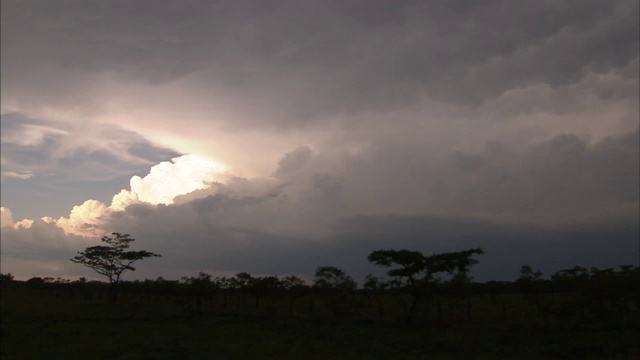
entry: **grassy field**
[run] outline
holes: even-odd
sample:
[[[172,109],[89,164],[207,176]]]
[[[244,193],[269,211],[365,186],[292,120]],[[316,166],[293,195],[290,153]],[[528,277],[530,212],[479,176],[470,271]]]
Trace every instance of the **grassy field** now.
[[[221,308],[219,299],[204,306],[201,315],[186,311],[170,297],[150,300],[138,295],[123,295],[117,303],[111,304],[103,297],[86,298],[77,295],[21,288],[3,288],[1,295],[1,323],[0,348],[2,359],[276,359],[633,359],[640,358],[639,331],[637,319],[617,319],[604,323],[580,323],[555,317],[546,319],[526,312],[531,306],[518,295],[503,296],[497,304],[492,304],[487,297],[476,297],[469,300],[474,310],[472,319],[454,314],[465,314],[443,298],[442,304],[446,317],[437,322],[434,309],[425,305],[414,326],[407,327],[401,319],[401,311],[393,307],[398,299],[387,299],[386,320],[378,322],[375,307],[364,307],[365,313],[353,318],[331,312],[324,299],[316,299],[313,313],[307,313],[308,303],[306,298],[299,298],[295,305],[301,310],[296,313],[275,312],[277,305],[266,301],[258,311],[252,306]]]

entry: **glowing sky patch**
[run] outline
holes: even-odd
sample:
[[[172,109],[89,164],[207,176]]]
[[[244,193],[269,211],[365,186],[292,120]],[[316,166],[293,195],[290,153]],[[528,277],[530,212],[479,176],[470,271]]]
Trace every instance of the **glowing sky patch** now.
[[[136,194],[138,200],[144,202],[152,204],[171,204],[176,196],[188,194],[193,191],[202,189],[214,182],[220,180],[220,175],[225,172],[225,166],[221,164],[196,155],[186,155],[172,159],[172,162],[163,162],[151,168],[150,173],[143,178],[136,176],[131,179],[131,192]]]
[[[106,205],[98,200],[87,200],[82,204],[73,207],[68,217],[61,217],[56,220],[49,217],[43,218],[46,222],[52,222],[63,229],[68,233],[89,236],[99,236],[106,231],[100,227],[104,222],[104,217],[113,211],[124,211],[130,204],[143,203],[155,205],[162,204],[167,205],[173,203],[175,197],[188,194],[198,190],[204,189],[221,180],[226,171],[226,167],[220,163],[197,155],[187,154],[151,167],[149,174],[143,177],[135,176],[130,181],[131,186],[130,190],[123,189],[113,197],[111,205]],[[28,219],[15,223],[10,209],[2,207],[2,226],[29,227],[33,221]]]

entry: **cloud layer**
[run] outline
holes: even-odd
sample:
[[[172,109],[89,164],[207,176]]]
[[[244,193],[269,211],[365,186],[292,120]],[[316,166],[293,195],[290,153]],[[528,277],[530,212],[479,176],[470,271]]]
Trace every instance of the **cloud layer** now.
[[[123,1],[70,3],[2,0],[2,93],[2,262],[32,275],[47,268],[53,274],[79,274],[83,270],[67,266],[65,250],[91,242],[91,236],[113,231],[132,233],[141,247],[164,254],[151,265],[157,275],[186,275],[200,270],[311,273],[319,261],[334,261],[360,274],[369,270],[363,259],[374,248],[413,247],[427,252],[456,250],[466,246],[490,246],[482,276],[511,276],[506,269],[519,261],[539,262],[543,268],[580,264],[610,266],[636,261],[630,246],[639,219],[639,98],[638,4],[637,0],[562,2],[518,1],[324,1],[310,4],[293,1],[262,2],[246,1]],[[30,266],[19,265],[31,250]],[[509,253],[513,263],[500,261],[500,255]],[[552,258],[539,249],[556,249]],[[597,249],[615,236],[607,250]],[[47,242],[37,251],[35,241]]]

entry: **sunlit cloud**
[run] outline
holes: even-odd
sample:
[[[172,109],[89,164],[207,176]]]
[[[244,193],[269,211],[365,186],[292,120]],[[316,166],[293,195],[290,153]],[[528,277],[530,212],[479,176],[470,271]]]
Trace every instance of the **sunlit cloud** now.
[[[151,167],[149,174],[143,177],[135,176],[130,181],[131,186],[130,190],[124,189],[113,196],[111,204],[107,205],[97,200],[91,199],[73,207],[68,217],[61,217],[57,220],[47,216],[41,220],[60,226],[67,233],[85,236],[100,236],[109,229],[102,229],[106,216],[115,211],[124,211],[130,204],[143,203],[154,205],[163,204],[172,204],[176,197],[194,193],[189,199],[196,197],[197,191],[210,187],[213,183],[223,180],[227,168],[221,163],[196,155],[188,154],[161,163]],[[3,221],[14,226],[30,227],[32,220],[23,220],[19,223],[14,224],[10,210],[3,208]],[[199,196],[206,196],[212,193],[207,191]]]
[[[176,196],[187,194],[196,190],[202,189],[208,186],[212,183],[220,180],[220,175],[225,172],[226,168],[222,164],[194,155],[186,155],[172,159],[172,162],[163,162],[152,167],[150,173],[143,178],[135,175],[131,180],[131,192],[136,194],[139,201],[145,202],[151,204],[170,204]]]
[[[14,178],[23,179],[23,180],[31,178],[33,176],[33,172],[29,171],[16,172],[14,171],[2,171],[1,174],[2,178]]]
[[[10,209],[4,207],[0,207],[0,227],[11,226],[13,226],[14,222],[12,214]]]
[[[64,229],[66,233],[71,233],[79,235],[92,236],[100,236],[103,232],[97,228],[102,222],[101,217],[104,216],[107,211],[107,206],[104,204],[96,200],[88,200],[80,205],[74,206],[68,218],[62,217],[55,221],[56,225]]]

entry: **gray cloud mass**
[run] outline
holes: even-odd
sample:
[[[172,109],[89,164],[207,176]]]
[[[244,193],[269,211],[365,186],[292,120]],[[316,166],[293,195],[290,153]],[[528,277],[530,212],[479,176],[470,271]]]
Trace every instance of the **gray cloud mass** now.
[[[141,267],[132,278],[178,277],[204,271],[222,273],[293,274],[307,276],[319,265],[339,265],[360,279],[376,269],[365,261],[369,252],[382,248],[409,248],[431,253],[482,247],[485,252],[473,275],[481,280],[514,278],[524,262],[548,273],[576,265],[605,267],[637,262],[640,209],[639,2],[634,0],[594,1],[393,1],[371,0],[327,1],[23,1],[1,1],[2,202],[4,219],[35,218],[31,227],[2,226],[2,272],[15,268],[25,276],[48,275],[80,276],[89,274],[66,260],[95,239],[69,234],[39,216],[64,216],[88,198],[109,204],[112,196],[127,188],[133,175],[141,185],[157,184],[161,176],[145,182],[142,178],[156,163],[192,153],[224,164],[229,172],[206,182],[208,186],[176,196],[173,203],[137,203],[101,215],[100,225],[89,221],[84,225],[132,234],[138,247],[164,254]]]
[[[39,1],[15,2],[3,2],[3,70],[3,83],[19,92],[27,69],[37,66],[44,71],[49,67],[89,72],[111,71],[123,77],[154,84],[168,82],[194,73],[206,84],[211,97],[221,97],[230,108],[254,108],[254,112],[238,121],[255,126],[297,126],[321,120],[327,115],[397,109],[417,102],[425,96],[466,105],[475,105],[517,87],[540,83],[557,87],[576,83],[588,72],[605,73],[620,68],[638,56],[638,5],[636,1],[526,2],[492,1],[475,4],[467,1],[405,2],[380,2],[336,1],[307,3],[282,1],[264,3],[216,1],[159,2],[95,1],[64,5]],[[90,86],[72,76],[62,80],[67,91],[77,92]],[[264,122],[258,114],[266,111],[278,114]],[[47,73],[35,75],[57,76]]]

